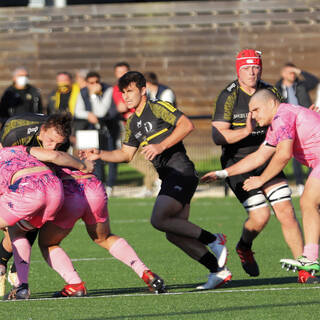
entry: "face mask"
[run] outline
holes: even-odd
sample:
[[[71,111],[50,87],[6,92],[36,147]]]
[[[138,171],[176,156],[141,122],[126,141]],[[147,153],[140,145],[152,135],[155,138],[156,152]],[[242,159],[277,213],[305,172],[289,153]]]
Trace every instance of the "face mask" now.
[[[18,76],[16,79],[16,84],[19,86],[24,87],[27,83],[28,85],[28,77],[26,76]]]
[[[61,93],[68,93],[70,90],[71,89],[69,85],[65,83],[58,83],[58,91]]]

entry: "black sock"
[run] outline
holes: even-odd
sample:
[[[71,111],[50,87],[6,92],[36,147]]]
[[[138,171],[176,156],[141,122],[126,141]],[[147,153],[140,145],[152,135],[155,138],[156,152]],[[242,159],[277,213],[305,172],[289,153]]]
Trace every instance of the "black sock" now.
[[[238,244],[241,248],[246,249],[251,249],[252,245],[252,242],[249,243],[245,242],[241,237],[240,240]]]
[[[217,260],[215,256],[209,252],[208,251],[205,255],[200,258],[199,263],[200,263],[206,267],[212,273],[216,273],[218,270],[218,264]]]
[[[12,256],[14,254],[7,251],[6,250],[3,246],[3,238],[0,245],[0,263],[6,266],[7,266],[8,259],[9,260]]]
[[[212,242],[216,240],[216,236],[209,232],[203,229],[201,229],[201,233],[198,239],[200,242],[206,245],[207,245]]]

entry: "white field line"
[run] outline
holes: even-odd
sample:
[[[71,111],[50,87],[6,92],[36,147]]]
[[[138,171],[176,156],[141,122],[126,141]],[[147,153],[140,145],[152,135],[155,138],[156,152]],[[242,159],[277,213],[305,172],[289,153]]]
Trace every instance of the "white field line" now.
[[[181,295],[200,294],[215,294],[232,293],[247,292],[249,293],[279,291],[296,291],[309,290],[320,289],[320,286],[315,286],[313,287],[308,287],[286,288],[279,288],[271,287],[273,288],[251,289],[236,289],[214,290],[195,291],[189,292],[176,292],[160,294],[159,296]],[[90,296],[78,298],[73,297],[72,299],[89,299],[106,298],[129,297],[154,297],[154,294],[146,293],[139,293],[135,294],[116,294],[112,295]],[[67,300],[70,302],[70,298],[36,298],[28,300],[28,302],[38,301]],[[9,302],[20,302],[26,300],[17,300],[13,301],[3,300],[0,303]]]

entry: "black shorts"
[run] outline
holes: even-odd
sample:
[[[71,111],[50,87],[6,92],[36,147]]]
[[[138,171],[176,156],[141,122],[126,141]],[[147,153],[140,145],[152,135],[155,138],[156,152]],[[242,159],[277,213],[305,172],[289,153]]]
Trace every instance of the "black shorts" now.
[[[242,203],[250,197],[261,193],[261,189],[255,189],[248,192],[243,189],[243,185],[245,180],[252,176],[260,176],[268,164],[269,162],[265,163],[265,164],[250,172],[242,174],[229,177],[226,180],[229,186],[232,190],[239,201]],[[223,169],[228,167],[241,160],[241,158],[234,158],[224,159],[222,156],[221,160],[221,164]],[[278,175],[271,179],[270,181],[281,178],[282,179],[286,179],[285,174],[281,171]]]
[[[184,206],[190,203],[193,196],[197,188],[199,179],[196,173],[191,176],[184,176],[175,172],[169,172],[163,177],[160,191],[158,195],[165,195],[173,198],[179,202]]]

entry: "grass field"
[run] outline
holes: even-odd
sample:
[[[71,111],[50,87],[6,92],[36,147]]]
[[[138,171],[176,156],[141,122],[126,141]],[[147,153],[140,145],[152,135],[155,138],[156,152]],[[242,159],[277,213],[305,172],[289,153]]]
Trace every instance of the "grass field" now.
[[[0,319],[14,320],[23,319],[75,319],[88,319],[92,320],[103,319],[177,319],[318,319],[320,304],[320,285],[307,285],[297,284],[297,275],[292,272],[287,272],[280,268],[279,258],[291,257],[288,249],[282,238],[281,228],[273,215],[267,227],[255,242],[254,248],[261,273],[258,278],[250,278],[242,269],[234,249],[241,232],[241,227],[246,215],[235,198],[217,199],[200,198],[192,201],[191,220],[213,232],[224,232],[227,236],[229,253],[228,266],[233,274],[233,280],[226,286],[220,289],[198,292],[194,290],[197,285],[206,281],[207,270],[167,242],[161,233],[153,229],[149,223],[149,216],[154,200],[124,199],[111,198],[109,205],[112,229],[114,233],[124,236],[150,268],[165,279],[169,293],[162,295],[150,294],[143,283],[132,270],[114,259],[105,251],[90,241],[82,222],[78,223],[71,234],[62,244],[74,262],[75,267],[86,283],[89,293],[89,297],[79,298],[54,299],[50,297],[53,292],[63,287],[63,280],[43,262],[37,247],[34,248],[30,273],[30,284],[32,295],[30,301],[0,301]],[[297,216],[301,217],[296,198]]]

